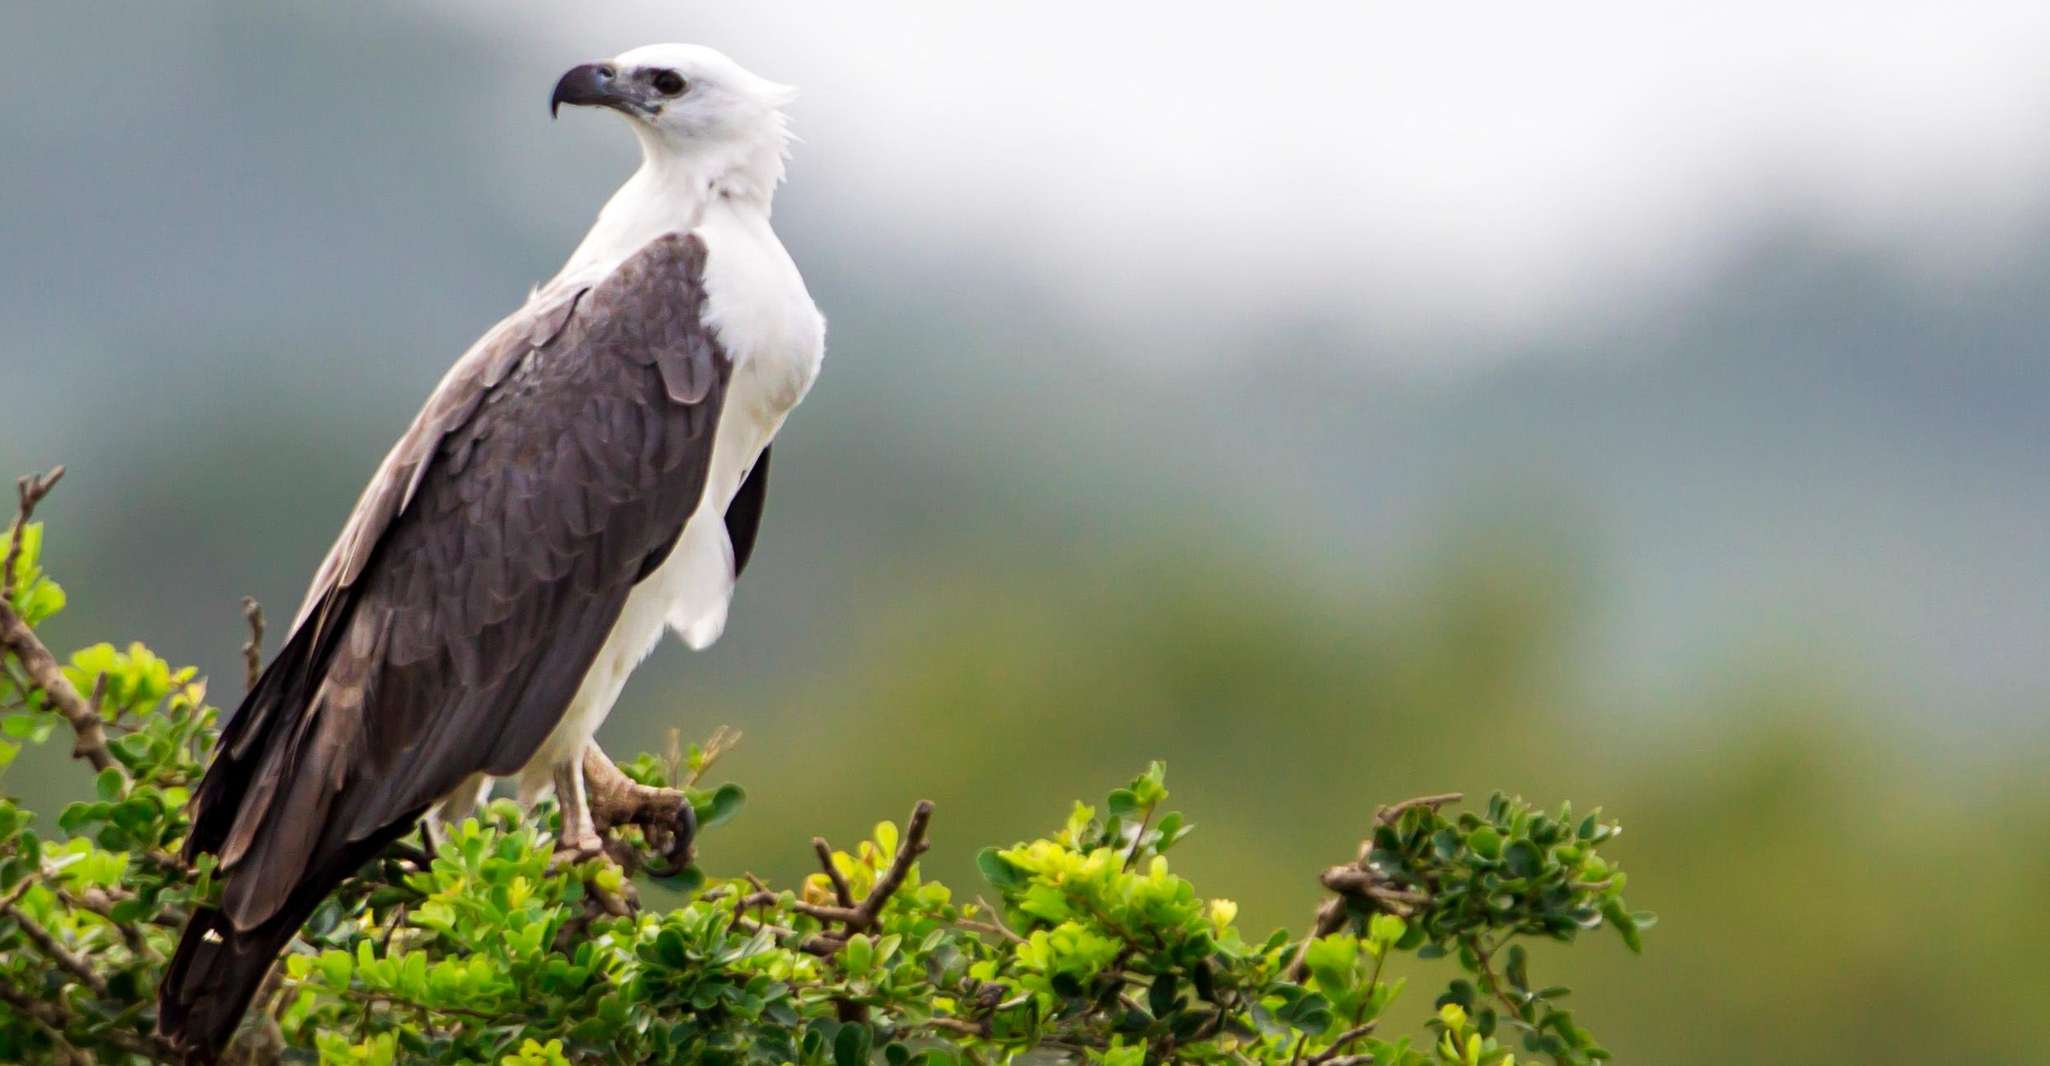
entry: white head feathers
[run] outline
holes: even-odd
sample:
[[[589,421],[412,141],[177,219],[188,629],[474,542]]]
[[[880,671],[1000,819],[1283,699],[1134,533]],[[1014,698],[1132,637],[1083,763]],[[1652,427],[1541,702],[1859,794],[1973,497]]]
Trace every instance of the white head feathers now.
[[[766,202],[783,177],[791,136],[783,109],[796,97],[795,89],[758,77],[713,48],[687,44],[656,44],[633,49],[606,61],[579,66],[562,77],[552,103],[607,107],[625,115],[642,145],[648,166],[665,177],[703,184],[708,192]]]

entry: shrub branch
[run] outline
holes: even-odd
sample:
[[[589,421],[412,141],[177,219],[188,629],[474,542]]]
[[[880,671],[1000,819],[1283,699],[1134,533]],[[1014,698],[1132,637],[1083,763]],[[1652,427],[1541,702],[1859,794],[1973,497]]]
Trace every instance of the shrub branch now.
[[[1324,901],[1316,913],[1310,934],[1304,939],[1287,971],[1291,980],[1300,981],[1309,973],[1307,957],[1311,943],[1344,928],[1353,903],[1362,904],[1368,913],[1379,912],[1407,918],[1430,902],[1429,895],[1406,888],[1371,864],[1372,839],[1362,842],[1353,863],[1326,868],[1318,880],[1334,896]],[[1379,807],[1372,820],[1378,825],[1394,825],[1406,811],[1421,808],[1435,811],[1461,800],[1464,794],[1454,792],[1422,796]]]
[[[47,702],[65,718],[75,733],[74,757],[85,759],[98,772],[115,769],[126,783],[126,773],[110,752],[100,716],[95,706],[82,697],[64,674],[60,664],[12,605],[14,576],[25,530],[38,505],[61,478],[65,469],[60,465],[44,476],[25,476],[18,481],[19,510],[4,567],[4,589],[0,593],[0,647],[11,653],[27,674],[30,684],[45,695]]]

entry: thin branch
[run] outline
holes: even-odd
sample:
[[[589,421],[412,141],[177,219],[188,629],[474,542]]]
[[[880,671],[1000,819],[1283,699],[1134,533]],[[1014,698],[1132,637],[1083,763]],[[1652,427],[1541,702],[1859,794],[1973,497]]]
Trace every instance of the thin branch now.
[[[816,836],[812,838],[813,849],[822,869],[832,885],[836,898],[841,906],[851,909],[856,905],[851,893],[850,886],[833,861],[831,847],[823,837]]]
[[[106,921],[122,939],[131,953],[154,965],[163,965],[164,959],[147,941],[136,924],[116,920],[111,913],[114,901],[102,888],[87,888],[81,895],[60,888],[57,893],[67,905],[96,915]]]
[[[260,604],[254,597],[244,596],[242,600],[242,610],[250,635],[242,647],[245,666],[245,692],[254,691],[262,672],[262,644],[265,632],[265,618]]]
[[[1308,973],[1307,955],[1311,944],[1317,940],[1336,932],[1346,923],[1346,908],[1344,898],[1335,896],[1322,903],[1317,912],[1312,929],[1305,937],[1287,971],[1288,979],[1299,983]]]
[[[17,481],[18,515],[4,560],[0,565],[0,600],[10,601],[14,590],[15,572],[22,547],[23,535],[37,506],[64,475],[66,469],[60,464],[44,475],[25,475]]]
[[[127,775],[110,753],[98,709],[87,702],[65,676],[57,660],[13,607],[11,595],[0,595],[0,649],[13,654],[34,687],[44,693],[48,703],[69,722],[76,736],[73,757],[85,759],[99,773],[112,767],[122,774],[124,787]],[[15,529],[24,529],[35,508],[63,474],[61,466],[45,476],[22,478],[19,484],[20,514]],[[9,586],[21,537],[15,536],[5,565]]]
[[[1154,805],[1148,805],[1142,815],[1142,819],[1136,830],[1129,850],[1122,865],[1122,870],[1129,871],[1132,867],[1142,846],[1147,829],[1154,811]]]
[[[41,953],[74,976],[97,996],[106,997],[108,990],[105,978],[94,970],[81,958],[67,949],[55,936],[28,916],[13,902],[0,907],[0,915],[12,919]]]
[[[32,887],[38,882],[32,877],[24,877],[19,883],[3,897],[0,897],[0,909],[11,907]]]
[[[352,987],[337,990],[368,1007],[379,1005],[410,1010],[422,1014],[440,1014],[468,1018],[488,1024],[493,1024],[522,1019],[524,1015],[513,1015],[448,1004],[430,1005],[396,994]]]
[[[928,1028],[979,1037],[987,1037],[992,1034],[988,1022],[978,1022],[943,1016],[931,1018],[920,1024]]]
[[[1500,977],[1493,968],[1493,952],[1502,946],[1499,940],[1493,950],[1483,946],[1479,937],[1470,934],[1461,937],[1460,941],[1473,953],[1479,968],[1482,987],[1492,995],[1506,1010],[1511,1019],[1522,1022],[1522,1007],[1503,990]]]
[[[1392,824],[1404,813],[1411,809],[1423,807],[1435,810],[1463,799],[1463,793],[1454,792],[1417,797],[1382,807],[1376,812],[1375,819],[1382,824]]]
[[[836,922],[848,925],[852,931],[859,931],[866,926],[867,918],[859,908],[841,907],[832,905],[812,904],[802,900],[797,900],[792,903],[792,909],[823,922],[831,923]]]
[[[900,846],[890,866],[857,908],[864,918],[864,924],[872,925],[890,898],[901,886],[918,856],[928,849],[926,834],[933,808],[931,801],[921,800],[914,807]]]
[[[1008,927],[1001,919],[1001,912],[982,897],[978,896],[976,903],[990,916],[987,923],[974,921],[969,919],[959,919],[953,924],[973,931],[1000,936],[1013,943],[1025,943],[1026,939]]]
[[[1377,1023],[1369,1022],[1357,1026],[1339,1035],[1327,1049],[1311,1057],[1306,1061],[1313,1066],[1329,1066],[1340,1061],[1355,1061],[1340,1054],[1347,1046],[1368,1035],[1375,1029]]]
[[[738,746],[744,736],[741,732],[722,725],[715,729],[701,750],[701,760],[698,766],[689,772],[677,785],[681,788],[695,787],[705,771],[709,770],[720,758]],[[671,744],[680,750],[680,733],[671,730]],[[672,780],[676,777],[675,768],[671,767]]]
[[[63,1062],[89,1064],[94,1060],[67,1040],[65,1033],[70,1021],[69,1012],[58,1002],[29,995],[16,988],[10,983],[0,982],[0,1003],[6,1004],[41,1027],[63,1057]]]
[[[1413,914],[1416,908],[1429,902],[1429,895],[1391,885],[1381,874],[1371,869],[1354,866],[1329,867],[1321,876],[1320,881],[1327,889],[1342,895],[1368,898],[1378,905],[1378,909],[1406,918]]]
[[[803,950],[821,956],[832,955],[854,935],[874,928],[880,913],[907,877],[918,856],[928,849],[927,833],[933,806],[930,801],[922,800],[915,805],[892,861],[862,900],[852,906],[813,905],[799,900],[792,904],[793,909],[826,923],[839,923],[845,928],[840,931],[829,931],[807,939],[801,946]],[[815,841],[815,848],[830,877],[837,876],[831,864],[831,848],[820,838]]]
[[[1377,911],[1407,917],[1429,902],[1430,896],[1405,887],[1375,869],[1370,862],[1372,838],[1362,841],[1353,864],[1329,867],[1320,876],[1320,883],[1335,895],[1320,904],[1311,932],[1303,939],[1286,973],[1291,981],[1300,981],[1308,974],[1307,955],[1312,942],[1336,932],[1347,923],[1347,900],[1358,900]],[[1464,798],[1462,793],[1450,792],[1417,797],[1377,808],[1372,820],[1378,825],[1392,825],[1408,810],[1420,808],[1435,810]],[[1333,1066],[1338,1059],[1324,1065]]]

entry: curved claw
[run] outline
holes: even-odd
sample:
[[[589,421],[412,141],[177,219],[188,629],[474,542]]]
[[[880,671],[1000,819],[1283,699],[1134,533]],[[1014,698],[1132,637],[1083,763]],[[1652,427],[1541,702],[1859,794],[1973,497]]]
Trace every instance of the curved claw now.
[[[697,822],[693,805],[686,799],[669,825],[657,827],[649,826],[645,828],[665,830],[670,840],[662,850],[660,861],[650,864],[647,869],[651,875],[663,878],[678,876],[692,864]]]
[[[594,745],[587,749],[584,766],[592,813],[601,831],[624,825],[639,826],[649,846],[657,851],[659,861],[646,867],[647,872],[663,878],[681,874],[691,863],[697,824],[694,809],[686,793],[680,789],[651,787],[630,780]]]

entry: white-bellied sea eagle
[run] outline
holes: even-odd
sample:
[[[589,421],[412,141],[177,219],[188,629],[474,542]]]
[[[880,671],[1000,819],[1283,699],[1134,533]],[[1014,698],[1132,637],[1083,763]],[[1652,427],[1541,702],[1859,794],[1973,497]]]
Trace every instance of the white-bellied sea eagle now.
[[[825,325],[770,221],[772,195],[785,173],[787,88],[755,76],[710,48],[666,43],[572,69],[557,82],[551,103],[615,109],[639,138],[645,161],[608,203],[561,271],[460,357],[376,472],[317,574],[288,639],[228,724],[195,799],[186,855],[217,855],[221,905],[194,913],[160,987],[158,1028],[197,1060],[218,1056],[278,953],[338,882],[428,816],[460,817],[495,777],[519,776],[527,793],[552,784],[563,810],[562,848],[595,855],[606,822],[664,816],[680,862],[691,831],[688,801],[642,789],[627,810],[586,771],[617,787],[624,779],[591,741],[631,671],[671,627],[695,648],[717,639],[761,517],[771,440],[811,385],[822,361]]]

